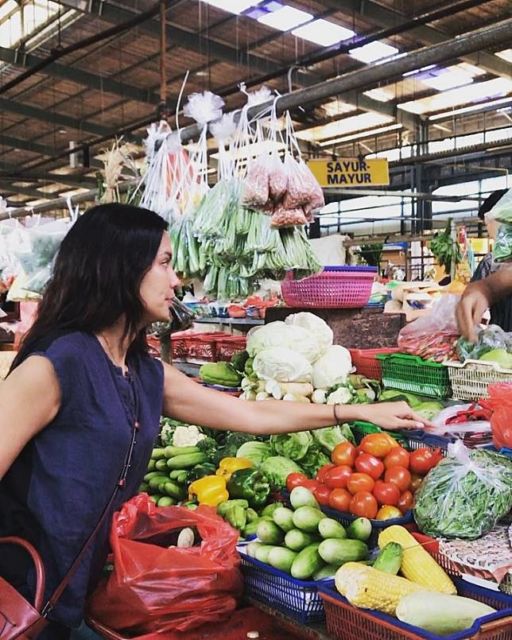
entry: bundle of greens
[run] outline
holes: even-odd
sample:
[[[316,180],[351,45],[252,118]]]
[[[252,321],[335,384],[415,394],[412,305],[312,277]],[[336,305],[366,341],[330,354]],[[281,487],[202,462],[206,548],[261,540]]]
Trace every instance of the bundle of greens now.
[[[512,508],[512,460],[504,456],[485,450],[469,450],[458,440],[449,450],[449,455],[429,472],[416,495],[415,519],[421,531],[429,535],[448,538],[475,539],[489,532],[500,518],[506,515]]]

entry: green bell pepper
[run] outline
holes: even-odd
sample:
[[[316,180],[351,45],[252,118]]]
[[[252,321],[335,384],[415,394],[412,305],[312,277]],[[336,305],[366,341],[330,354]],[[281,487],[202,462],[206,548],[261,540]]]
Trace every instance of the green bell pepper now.
[[[216,465],[208,462],[203,462],[205,463],[198,464],[188,470],[189,475],[187,480],[191,483],[203,477],[210,475],[215,475],[216,471]]]
[[[217,513],[234,528],[241,530],[245,528],[247,522],[246,511],[248,507],[248,502],[243,499],[235,499],[233,500],[228,500],[221,503],[217,506]]]
[[[265,475],[257,469],[251,468],[237,470],[233,473],[227,484],[228,491],[231,498],[238,498],[247,500],[252,508],[257,509],[265,504],[270,493],[270,485]]]

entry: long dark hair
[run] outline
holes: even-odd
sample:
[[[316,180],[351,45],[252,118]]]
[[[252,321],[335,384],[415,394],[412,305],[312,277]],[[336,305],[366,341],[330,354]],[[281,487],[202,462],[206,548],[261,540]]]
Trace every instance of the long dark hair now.
[[[39,305],[37,318],[24,339],[20,350],[12,365],[11,371],[46,338],[73,330],[95,333],[113,325],[122,316],[126,317],[125,335],[137,334],[131,346],[130,354],[147,352],[145,330],[140,330],[140,322],[143,315],[143,306],[139,296],[140,284],[154,260],[168,224],[153,211],[133,206],[113,203],[93,207],[77,219],[63,240],[56,258],[52,275]]]

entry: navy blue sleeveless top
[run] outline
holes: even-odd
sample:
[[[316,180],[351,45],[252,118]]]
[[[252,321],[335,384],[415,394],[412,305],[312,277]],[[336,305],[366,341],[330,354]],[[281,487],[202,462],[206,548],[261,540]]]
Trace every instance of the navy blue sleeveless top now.
[[[134,356],[128,363],[130,373],[126,376],[111,361],[94,335],[81,332],[73,332],[56,339],[40,351],[33,351],[30,355],[43,355],[52,363],[61,388],[61,406],[54,420],[29,442],[0,482],[0,535],[18,535],[32,541],[42,556],[47,575],[46,596],[49,597],[69,568],[84,542],[95,527],[113,491],[120,474],[129,445],[136,411],[140,427],[126,484],[119,493],[112,512],[135,494],[145,472],[153,444],[158,434],[163,398],[163,368],[160,362],[148,356]],[[109,513],[102,528],[50,618],[69,627],[77,626],[83,617],[83,610],[87,593],[96,585],[108,552],[108,539],[111,517]],[[14,547],[0,546],[0,573],[33,601],[34,575],[23,552],[17,553]]]

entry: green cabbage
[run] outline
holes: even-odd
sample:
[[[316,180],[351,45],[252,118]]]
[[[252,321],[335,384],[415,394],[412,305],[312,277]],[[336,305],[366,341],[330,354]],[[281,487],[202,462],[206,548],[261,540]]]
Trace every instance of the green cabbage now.
[[[255,467],[259,467],[271,454],[271,448],[269,444],[265,442],[253,441],[248,441],[241,445],[237,451],[236,457],[240,457],[245,458],[251,461]]]
[[[309,448],[313,442],[313,437],[309,431],[303,431],[305,432],[300,432],[288,434],[272,435],[270,438],[270,443],[273,449],[278,456],[283,456],[295,461],[300,461],[306,456]]]
[[[353,441],[353,437],[350,431],[350,427],[348,425],[338,426],[326,427],[313,430],[312,433],[313,437],[319,444],[330,452],[334,449],[337,444],[348,441],[348,440]],[[351,438],[347,437],[350,432]]]
[[[264,461],[260,468],[274,488],[284,488],[286,485],[286,478],[291,473],[303,473],[303,469],[295,462],[283,456],[271,456]]]

